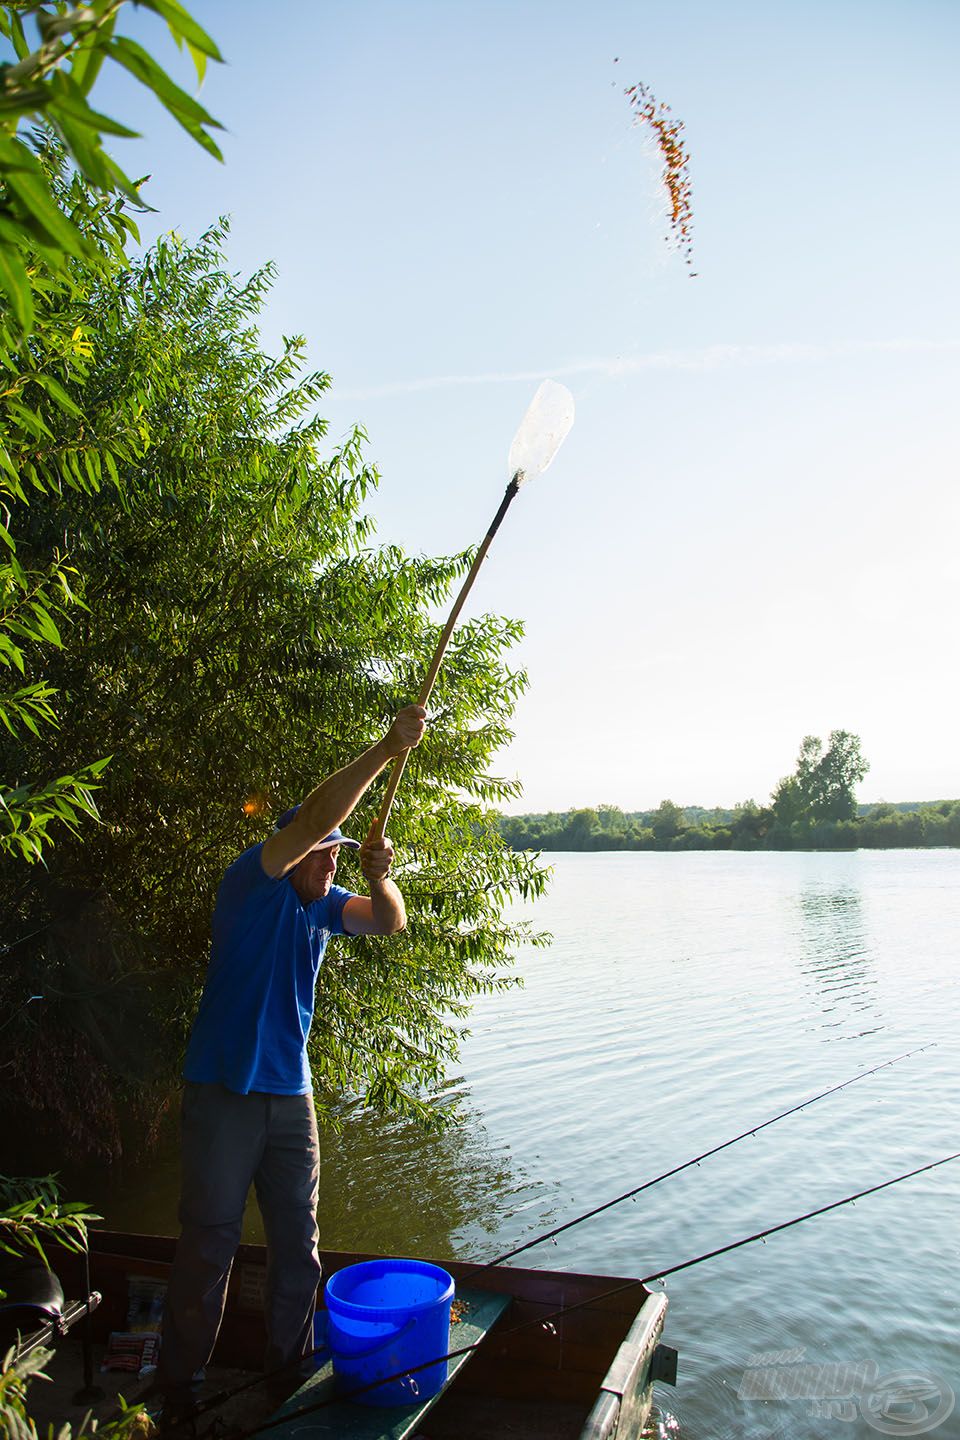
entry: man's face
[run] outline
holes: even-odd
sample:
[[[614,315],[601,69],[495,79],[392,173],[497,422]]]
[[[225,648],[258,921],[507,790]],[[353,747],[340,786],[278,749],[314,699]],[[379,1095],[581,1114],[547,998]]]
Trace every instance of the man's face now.
[[[303,858],[290,874],[290,880],[298,896],[304,905],[326,897],[330,890],[336,872],[340,846],[336,845],[311,852]]]

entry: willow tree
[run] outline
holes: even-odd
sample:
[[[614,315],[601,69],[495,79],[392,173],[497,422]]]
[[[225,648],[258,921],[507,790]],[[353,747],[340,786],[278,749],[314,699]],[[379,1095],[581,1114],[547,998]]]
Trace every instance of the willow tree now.
[[[255,322],[272,280],[269,266],[241,285],[226,271],[223,223],[193,245],[165,238],[128,271],[108,273],[88,295],[86,318],[99,361],[83,387],[88,416],[137,415],[144,444],[123,456],[116,487],[37,496],[15,516],[21,553],[34,569],[69,553],[83,604],[63,618],[63,648],[47,659],[50,680],[63,698],[60,728],[31,736],[30,755],[53,774],[71,770],[92,754],[112,757],[101,777],[101,823],[59,840],[44,869],[0,871],[5,943],[17,944],[6,980],[8,1094],[57,1110],[60,1124],[81,1145],[116,1151],[116,1072],[135,1086],[152,1058],[166,1077],[174,1073],[207,960],[210,909],[221,872],[238,851],[268,833],[273,816],[381,734],[393,713],[415,695],[438,634],[433,612],[471,559],[468,553],[433,560],[375,545],[365,504],[379,477],[364,457],[362,431],[331,447],[317,409],[330,383],[325,373],[303,374],[303,341],[288,339],[278,357],[263,353]],[[324,963],[312,1044],[315,1081],[325,1108],[352,1099],[427,1118],[443,1114],[427,1097],[456,1048],[458,1027],[473,995],[508,982],[508,960],[526,928],[501,918],[508,897],[539,892],[543,879],[531,860],[503,846],[492,809],[516,788],[490,771],[525,677],[505,663],[519,623],[484,615],[458,631],[436,687],[428,736],[412,757],[390,824],[411,919],[405,933],[388,942],[340,941]],[[19,740],[7,736],[3,766],[16,774]],[[376,788],[353,824],[363,832],[378,804]],[[54,1069],[67,1084],[39,1085]]]

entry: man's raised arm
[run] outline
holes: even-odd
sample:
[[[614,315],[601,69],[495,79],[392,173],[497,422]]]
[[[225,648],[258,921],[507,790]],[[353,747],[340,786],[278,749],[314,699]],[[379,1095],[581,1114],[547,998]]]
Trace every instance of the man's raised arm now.
[[[424,734],[426,712],[423,706],[409,705],[398,713],[385,736],[353,761],[324,780],[305,798],[293,820],[282,829],[269,836],[262,847],[261,862],[265,872],[276,879],[282,877],[349,816],[374,779],[389,762],[404,751],[417,745]]]

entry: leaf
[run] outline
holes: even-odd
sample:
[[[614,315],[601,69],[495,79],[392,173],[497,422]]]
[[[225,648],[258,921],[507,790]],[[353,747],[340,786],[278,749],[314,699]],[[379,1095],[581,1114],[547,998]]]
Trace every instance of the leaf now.
[[[52,244],[80,259],[90,259],[94,253],[91,247],[76,228],[58,207],[51,193],[41,169],[38,165],[34,170],[27,167],[9,169],[4,177],[8,188],[35,220]],[[2,146],[0,146],[0,165],[2,165]]]
[[[202,85],[205,77],[206,69],[206,55],[188,42],[187,47],[194,63],[198,78],[198,84]]]
[[[9,34],[19,61],[24,60],[30,53],[30,46],[26,38],[20,17],[11,6],[7,12],[10,23]]]
[[[87,450],[83,452],[84,463],[91,491],[96,492],[100,488],[102,477],[100,458],[96,451]]]
[[[52,438],[52,433],[41,418],[34,411],[9,397],[6,402],[8,413],[17,420],[22,428],[37,439]]]
[[[84,95],[89,94],[99,74],[106,57],[105,48],[115,29],[117,17],[115,13],[104,23],[83,37],[73,54],[69,71],[70,77]]]
[[[175,0],[139,0],[142,8],[150,9],[164,18],[167,23],[174,38],[185,40],[192,51],[195,50],[222,64],[223,58],[216,44],[210,36],[184,8]],[[204,78],[198,68],[199,79]]]
[[[113,188],[121,192],[142,210],[154,213],[153,207],[147,204],[139,190],[145,180],[132,181],[105,150],[102,157],[113,180]],[[135,240],[139,241],[139,230],[130,216],[122,215],[118,217]]]
[[[56,98],[48,114],[52,115],[60,111],[66,113],[98,134],[109,134],[124,138],[139,138],[140,133],[101,113],[93,110],[88,104],[80,87],[66,72],[58,71],[51,78],[50,84]]]
[[[18,88],[15,93],[8,93],[0,89],[0,112],[11,119],[18,115],[33,115],[46,109],[51,99],[50,89],[42,84],[37,86]]]
[[[34,322],[34,311],[30,284],[20,252],[4,239],[0,239],[0,285],[10,301],[13,312],[20,327],[26,334],[32,330]]]
[[[97,133],[77,124],[58,107],[47,114],[49,120],[85,178],[102,191],[109,192],[115,188],[114,179],[108,162],[108,158],[100,143]]]
[[[62,639],[56,626],[46,608],[35,600],[30,607],[35,617],[37,630],[41,637],[58,647],[62,646]]]
[[[50,375],[46,374],[37,374],[29,377],[37,384],[53,397],[64,411],[81,419],[84,413],[64,389],[60,382]]]
[[[5,133],[0,133],[0,169],[4,172],[14,170],[31,170],[42,175],[42,170],[36,158],[26,146],[16,138]]]
[[[112,57],[152,91],[183,128],[216,158],[222,160],[222,155],[212,138],[201,128],[206,125],[223,128],[204,108],[177,85],[145,50],[134,41],[122,37],[111,40],[109,51]]]
[[[19,248],[23,237],[22,228],[12,217],[8,211],[0,209],[0,238],[12,246]]]

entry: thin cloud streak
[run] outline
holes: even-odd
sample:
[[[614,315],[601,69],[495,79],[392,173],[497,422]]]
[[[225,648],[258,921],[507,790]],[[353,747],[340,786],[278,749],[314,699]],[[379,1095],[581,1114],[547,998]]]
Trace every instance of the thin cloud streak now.
[[[426,377],[385,382],[379,385],[345,388],[338,391],[340,398],[353,400],[376,398],[434,390],[519,382],[537,382],[547,373],[558,379],[592,376],[615,378],[655,370],[680,370],[703,371],[729,369],[738,366],[814,363],[861,356],[891,354],[960,354],[960,339],[926,340],[918,339],[852,341],[818,344],[791,342],[769,345],[716,344],[695,350],[662,351],[634,356],[598,357],[553,368]]]

